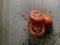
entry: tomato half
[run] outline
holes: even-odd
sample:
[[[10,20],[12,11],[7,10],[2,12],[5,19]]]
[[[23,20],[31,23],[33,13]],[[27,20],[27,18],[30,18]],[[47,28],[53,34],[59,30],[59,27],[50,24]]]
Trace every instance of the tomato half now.
[[[31,11],[29,16],[30,20],[33,24],[40,24],[44,22],[44,17],[45,17],[43,13],[38,10],[34,10],[32,11]]]
[[[43,35],[45,31],[45,26],[44,25],[38,26],[33,26],[32,23],[29,24],[30,32],[33,36],[39,37]]]

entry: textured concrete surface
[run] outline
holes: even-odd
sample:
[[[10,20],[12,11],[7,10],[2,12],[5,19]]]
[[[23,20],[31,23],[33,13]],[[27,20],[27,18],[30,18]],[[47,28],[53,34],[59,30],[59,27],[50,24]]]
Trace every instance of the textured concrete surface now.
[[[3,26],[2,24],[3,28],[3,36],[2,34],[3,40],[3,45],[60,45],[60,0],[3,0],[3,17],[2,22]],[[42,11],[47,14],[52,16],[53,18],[53,27],[52,27],[48,29],[45,29],[50,31],[47,32],[46,30],[46,32],[42,37],[38,38],[31,35],[30,35],[28,26],[29,20],[28,16],[30,11],[33,10],[36,9],[37,9]]]
[[[0,0],[0,45],[2,45],[2,0]]]

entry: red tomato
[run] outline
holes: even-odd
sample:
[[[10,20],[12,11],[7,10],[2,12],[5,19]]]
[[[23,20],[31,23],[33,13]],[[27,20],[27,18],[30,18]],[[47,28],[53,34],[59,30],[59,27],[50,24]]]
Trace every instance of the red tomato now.
[[[47,15],[46,14],[45,21],[45,25],[47,26],[51,26],[53,22],[52,21],[52,17]]]
[[[53,22],[52,21],[52,17],[47,15],[42,12],[38,10],[35,10],[31,11],[29,16],[30,20],[30,24],[29,25],[30,31],[33,36],[39,37],[43,35],[45,31],[45,27],[47,26],[51,26]]]
[[[45,27],[46,26],[42,25],[38,27],[39,26],[33,26],[32,23],[29,24],[30,32],[33,36],[39,37],[43,35],[45,31]]]
[[[29,16],[31,23],[36,24],[40,24],[44,22],[44,17],[45,17],[43,13],[38,10],[34,10],[32,11],[31,11]]]

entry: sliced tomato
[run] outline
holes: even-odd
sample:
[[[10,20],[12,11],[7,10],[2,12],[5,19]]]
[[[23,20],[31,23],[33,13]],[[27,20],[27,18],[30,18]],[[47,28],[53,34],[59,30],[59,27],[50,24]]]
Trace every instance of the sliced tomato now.
[[[45,17],[45,25],[47,26],[51,26],[53,22],[51,21],[53,21],[51,16],[47,15]]]
[[[38,26],[33,26],[32,23],[29,24],[30,32],[33,36],[39,37],[43,35],[45,31],[45,26],[44,25]]]
[[[31,11],[29,16],[30,20],[30,24],[29,25],[30,31],[33,36],[39,37],[43,35],[45,31],[45,27],[47,26],[51,26],[53,22],[51,21],[53,21],[51,16],[47,15],[42,12],[38,10],[34,10],[32,11]]]
[[[33,24],[40,24],[44,22],[44,17],[45,17],[43,13],[38,10],[34,10],[32,11],[31,11],[29,16],[30,20]]]

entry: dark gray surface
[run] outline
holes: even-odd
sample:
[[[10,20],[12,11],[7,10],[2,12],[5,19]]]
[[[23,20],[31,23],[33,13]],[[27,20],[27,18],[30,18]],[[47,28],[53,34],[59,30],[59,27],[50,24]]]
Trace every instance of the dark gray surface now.
[[[3,45],[60,45],[60,0],[4,0],[3,3],[4,1],[3,8],[4,6],[3,11]],[[29,20],[28,16],[30,11],[35,9],[36,9],[37,9],[42,11],[47,14],[52,16],[53,18],[53,27],[49,29],[45,29],[47,30],[51,30],[48,32],[48,35],[47,32],[41,37],[39,38],[35,37],[31,35],[30,35],[28,26]]]
[[[2,45],[2,0],[0,0],[0,45]]]

